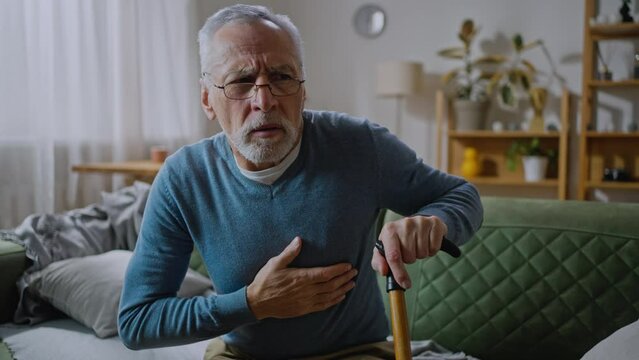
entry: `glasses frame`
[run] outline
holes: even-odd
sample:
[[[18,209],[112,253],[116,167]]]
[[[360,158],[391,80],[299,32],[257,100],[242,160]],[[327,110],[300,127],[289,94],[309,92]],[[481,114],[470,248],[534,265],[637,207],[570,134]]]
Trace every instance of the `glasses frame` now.
[[[229,84],[223,85],[211,84],[216,88],[222,90],[224,94],[228,99],[235,100],[245,100],[254,97],[257,93],[260,87],[267,87],[272,96],[277,97],[282,97],[291,96],[300,92],[301,86],[307,80],[301,80],[293,78],[289,81],[296,81],[298,84],[297,90],[293,93],[282,95],[278,95],[274,94],[270,83],[262,84],[251,83],[254,84],[250,91],[248,96],[239,98],[235,97],[230,97],[226,91],[226,87],[234,84]],[[206,72],[202,73],[203,78],[207,76],[211,73]],[[246,84],[251,84],[249,83],[243,83]]]

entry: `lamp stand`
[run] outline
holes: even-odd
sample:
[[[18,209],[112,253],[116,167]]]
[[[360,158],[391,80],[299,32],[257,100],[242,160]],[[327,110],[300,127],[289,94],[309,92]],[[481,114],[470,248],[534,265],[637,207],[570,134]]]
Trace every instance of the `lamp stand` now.
[[[400,138],[402,129],[401,130],[402,114],[401,108],[402,109],[403,96],[395,96],[396,104],[396,117],[395,130],[394,132],[397,137]]]

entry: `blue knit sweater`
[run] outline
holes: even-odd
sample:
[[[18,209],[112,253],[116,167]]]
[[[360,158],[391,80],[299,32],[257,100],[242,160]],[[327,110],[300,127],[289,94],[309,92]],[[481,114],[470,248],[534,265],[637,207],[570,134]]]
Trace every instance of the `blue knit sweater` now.
[[[119,311],[119,331],[124,343],[131,348],[166,346],[191,342],[223,335],[226,342],[258,358],[287,358],[321,354],[359,344],[383,340],[388,334],[388,326],[374,272],[370,265],[374,242],[374,223],[380,209],[388,208],[405,215],[419,214],[436,215],[447,223],[449,239],[458,244],[466,242],[482,222],[482,210],[477,190],[463,179],[445,174],[426,165],[405,145],[383,128],[367,121],[332,112],[303,111],[304,126],[300,153],[292,165],[271,186],[251,181],[240,173],[225,136],[220,134],[181,149],[168,159],[152,185],[137,244],[126,275]],[[256,320],[247,305],[246,287],[269,258],[278,255],[298,234],[303,240],[301,253],[290,266],[297,267],[325,266],[346,261],[359,270],[355,286],[341,303],[326,310],[295,318]],[[175,297],[187,269],[193,245],[200,251],[218,295],[185,299]]]

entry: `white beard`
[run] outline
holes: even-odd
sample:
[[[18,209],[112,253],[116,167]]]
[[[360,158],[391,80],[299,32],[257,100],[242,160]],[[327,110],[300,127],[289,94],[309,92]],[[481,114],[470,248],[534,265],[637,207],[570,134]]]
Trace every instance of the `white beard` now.
[[[291,122],[281,116],[271,113],[267,113],[246,123],[229,137],[241,155],[247,160],[254,164],[271,163],[279,163],[293,149],[299,136],[299,130],[295,128]],[[284,137],[279,141],[268,139],[259,138],[252,140],[250,136],[251,131],[268,124],[281,126],[284,131]]]

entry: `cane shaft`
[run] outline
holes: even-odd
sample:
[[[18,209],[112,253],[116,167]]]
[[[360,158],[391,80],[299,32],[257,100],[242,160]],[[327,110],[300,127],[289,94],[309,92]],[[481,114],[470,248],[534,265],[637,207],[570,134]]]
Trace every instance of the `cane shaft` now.
[[[410,336],[408,328],[408,323],[404,291],[401,290],[389,291],[392,330],[394,341],[394,351],[396,360],[405,360],[412,359],[412,356],[410,346]]]
[[[389,293],[392,330],[394,341],[394,350],[396,360],[408,360],[412,359],[412,355],[410,347],[410,336],[408,328],[408,321],[404,294],[404,290],[397,282],[389,268],[387,278],[386,291]],[[441,250],[454,257],[459,257],[461,253],[458,247],[449,240],[444,237],[442,241]],[[385,257],[384,245],[381,240],[377,240],[375,246],[381,255]]]

